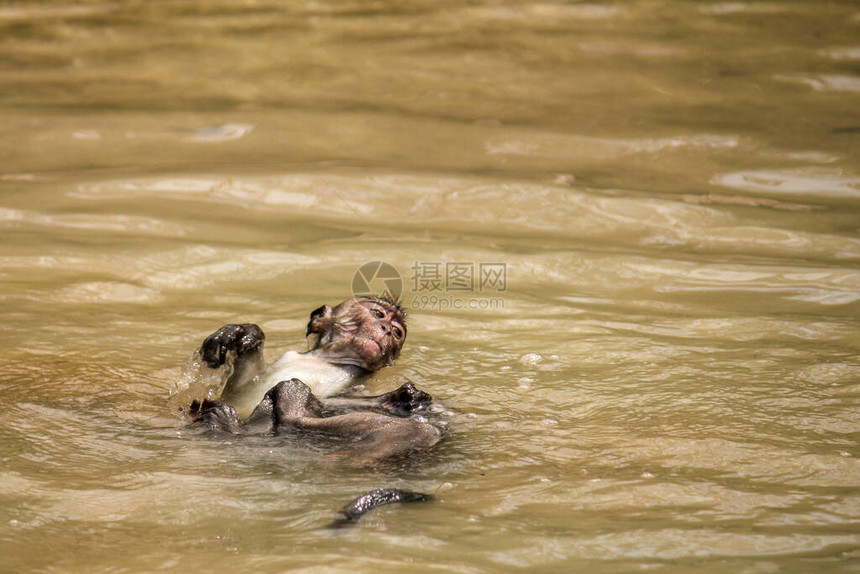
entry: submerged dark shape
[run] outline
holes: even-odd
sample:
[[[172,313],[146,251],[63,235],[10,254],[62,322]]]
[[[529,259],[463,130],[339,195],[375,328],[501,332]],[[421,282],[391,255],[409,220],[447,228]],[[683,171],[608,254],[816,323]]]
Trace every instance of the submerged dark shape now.
[[[426,502],[434,500],[433,495],[390,488],[383,488],[370,491],[354,499],[339,511],[340,517],[330,526],[336,528],[355,524],[364,514],[371,510],[384,505],[395,503]]]

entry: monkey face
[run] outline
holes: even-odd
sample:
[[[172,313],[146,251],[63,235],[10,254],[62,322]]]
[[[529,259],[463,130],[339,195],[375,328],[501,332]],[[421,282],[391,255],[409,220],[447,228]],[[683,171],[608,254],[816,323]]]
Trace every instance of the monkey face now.
[[[405,312],[394,302],[385,298],[367,297],[361,297],[346,300],[334,308],[326,305],[312,311],[305,335],[317,335],[313,348],[317,355],[331,363],[356,366],[371,373],[384,366],[392,364],[397,357],[406,337]]]

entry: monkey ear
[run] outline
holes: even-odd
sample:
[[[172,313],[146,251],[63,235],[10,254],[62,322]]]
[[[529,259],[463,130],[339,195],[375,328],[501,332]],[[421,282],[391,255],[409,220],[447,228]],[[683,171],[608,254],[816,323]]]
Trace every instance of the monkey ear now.
[[[311,313],[309,322],[306,331],[306,336],[313,334],[321,334],[327,331],[332,321],[332,308],[326,304]]]

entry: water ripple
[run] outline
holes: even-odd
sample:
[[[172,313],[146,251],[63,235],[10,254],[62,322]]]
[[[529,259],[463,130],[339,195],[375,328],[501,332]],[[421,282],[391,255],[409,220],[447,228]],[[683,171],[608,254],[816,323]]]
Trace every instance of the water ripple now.
[[[849,197],[853,198],[860,197],[860,177],[847,176],[837,172],[817,172],[801,170],[756,170],[724,174],[715,177],[712,183],[745,191],[760,192],[791,195]]]
[[[180,237],[186,235],[186,230],[183,226],[148,217],[118,214],[62,214],[46,215],[37,212],[4,208],[0,207],[0,224],[9,227],[18,226],[22,224],[47,227],[65,228],[101,232],[118,232],[131,235],[150,235],[170,237]]]

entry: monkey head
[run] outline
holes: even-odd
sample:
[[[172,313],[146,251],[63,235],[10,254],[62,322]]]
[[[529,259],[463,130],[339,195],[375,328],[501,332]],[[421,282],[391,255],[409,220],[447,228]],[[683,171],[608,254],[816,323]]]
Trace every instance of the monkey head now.
[[[333,308],[327,305],[312,311],[305,336],[316,335],[312,350],[316,355],[333,364],[355,366],[368,372],[372,372],[393,363],[397,357],[406,338],[405,314],[397,303],[387,298],[367,297],[357,297],[345,301]]]

